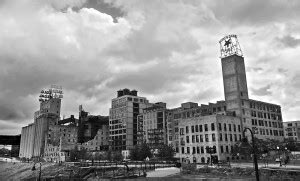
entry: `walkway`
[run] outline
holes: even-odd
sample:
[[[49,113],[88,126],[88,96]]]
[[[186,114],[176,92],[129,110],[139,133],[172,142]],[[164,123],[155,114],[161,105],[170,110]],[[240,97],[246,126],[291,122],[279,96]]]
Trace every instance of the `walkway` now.
[[[180,168],[172,167],[168,167],[170,168],[160,168],[156,169],[153,171],[147,172],[147,177],[165,177],[170,176],[175,174],[180,173]]]

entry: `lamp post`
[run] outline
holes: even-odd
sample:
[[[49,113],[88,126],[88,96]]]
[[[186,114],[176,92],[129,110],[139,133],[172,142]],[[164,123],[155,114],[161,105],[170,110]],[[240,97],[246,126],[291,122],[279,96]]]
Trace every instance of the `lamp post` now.
[[[253,156],[254,166],[255,168],[256,180],[259,181],[259,178],[258,165],[257,161],[256,148],[255,142],[254,135],[253,131],[249,128],[245,128],[243,132],[244,133],[248,130],[250,131],[252,140]],[[243,139],[246,140],[246,138]]]
[[[281,147],[277,146],[278,154],[279,164],[280,162],[280,168],[282,165],[280,155],[280,148]]]
[[[41,164],[42,166],[41,162],[37,162],[40,164],[39,174],[39,178],[38,181],[41,181]],[[32,171],[35,171],[36,170],[35,165],[38,163],[35,163],[32,168]]]

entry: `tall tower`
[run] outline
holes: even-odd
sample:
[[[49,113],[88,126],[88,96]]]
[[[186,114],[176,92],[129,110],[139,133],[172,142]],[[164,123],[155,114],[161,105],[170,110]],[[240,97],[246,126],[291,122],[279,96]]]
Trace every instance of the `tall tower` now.
[[[243,122],[246,123],[245,109],[243,108],[248,99],[248,92],[246,74],[244,60],[242,52],[236,35],[228,35],[223,38],[219,41],[221,54],[222,72],[223,76],[224,92],[227,109],[228,111],[232,111],[237,116],[241,117],[242,124],[243,126]]]

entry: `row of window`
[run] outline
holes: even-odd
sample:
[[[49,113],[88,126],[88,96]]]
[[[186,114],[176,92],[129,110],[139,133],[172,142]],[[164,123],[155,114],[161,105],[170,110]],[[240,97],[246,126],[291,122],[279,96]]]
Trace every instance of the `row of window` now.
[[[208,142],[212,141],[212,142],[216,141],[216,136],[215,134],[211,134],[211,138],[210,140],[209,136],[210,137],[208,134],[205,134],[203,140],[203,135],[198,135],[186,136],[186,140],[185,138],[186,143],[190,143],[191,140],[191,143],[195,143]],[[239,138],[240,141],[241,139],[241,134],[237,135],[238,134],[224,134],[224,138],[223,140],[223,135],[221,132],[219,135],[219,141],[228,141],[228,140],[232,142],[233,141],[238,141],[238,136]],[[181,138],[181,141],[183,141],[183,138]]]
[[[267,127],[282,128],[283,128],[283,123],[278,122],[266,121],[254,119],[252,119],[252,125],[264,126]]]
[[[279,115],[267,113],[252,111],[251,112],[251,116],[254,117],[269,119],[276,120],[282,120],[281,115]]]
[[[259,130],[259,134],[261,135],[265,135],[280,136],[284,136],[284,134],[283,130],[273,130],[269,129],[271,130],[265,129],[260,128]],[[254,127],[253,129],[255,129]]]
[[[207,131],[215,131],[215,123],[211,123],[210,126],[210,130],[208,128],[208,124],[204,124],[204,128],[203,125],[196,125],[191,126],[191,133],[200,132]],[[235,131],[241,132],[241,127],[240,125],[236,126],[235,124],[228,124],[224,123],[222,128],[222,124],[220,123],[219,122],[218,127],[219,131],[223,131],[221,130],[227,131],[227,125],[228,127],[228,131],[232,131],[237,132]],[[190,129],[189,130],[190,126],[186,126],[185,131],[186,134],[188,134]],[[180,135],[184,135],[184,128],[180,128]],[[175,131],[176,133],[176,128]]]
[[[250,102],[250,108],[261,110],[275,112],[280,113],[281,111],[280,112],[280,107],[276,106],[270,106],[262,104],[258,104],[253,102]]]
[[[207,153],[205,148],[209,147],[208,146],[204,147],[204,146],[199,147],[199,146],[195,147],[181,147],[181,154],[206,154],[204,153],[210,154],[208,153]],[[231,151],[233,150],[233,146],[229,146],[227,145],[225,146],[221,145],[220,148],[220,153],[230,153],[230,149]],[[218,149],[217,151],[216,146],[213,146],[214,150],[215,148],[217,153],[218,151]]]
[[[222,106],[214,107],[207,106],[207,108],[200,108],[202,107],[195,109],[179,113],[175,113],[174,115],[174,119],[176,119],[183,118],[183,119],[187,118],[194,117],[195,114],[198,113],[213,113],[217,112],[226,111],[226,106]]]

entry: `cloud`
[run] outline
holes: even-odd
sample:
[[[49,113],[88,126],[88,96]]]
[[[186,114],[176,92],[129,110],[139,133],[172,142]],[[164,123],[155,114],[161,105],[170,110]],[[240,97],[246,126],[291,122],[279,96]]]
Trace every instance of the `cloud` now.
[[[300,25],[298,25],[299,5],[297,1],[282,2],[278,1],[216,1],[146,0],[103,0],[47,1],[12,0],[1,2],[0,15],[0,121],[15,123],[16,128],[10,133],[20,133],[20,127],[33,120],[33,113],[39,108],[38,95],[40,90],[52,84],[62,85],[65,93],[62,105],[62,115],[78,114],[78,105],[83,104],[84,108],[92,114],[108,115],[111,99],[116,96],[116,91],[122,88],[138,89],[140,95],[146,97],[152,102],[162,101],[167,102],[168,107],[177,107],[183,102],[190,101],[205,104],[224,99],[218,40],[227,34],[237,34],[244,54],[245,60],[250,98],[272,102],[282,105],[284,120],[299,118],[300,107],[295,106],[299,100],[299,64],[297,60],[300,54],[297,48]],[[278,43],[292,48],[281,48]]]
[[[300,44],[300,38],[296,38],[290,35],[285,35],[285,36],[280,38],[276,38],[276,39],[280,44],[281,45],[284,47],[291,48],[295,48],[299,46]]]
[[[260,96],[270,95],[272,92],[268,89],[270,89],[271,85],[267,85],[267,86],[256,89],[252,88],[252,91],[253,95]]]
[[[250,25],[261,26],[271,23],[285,21],[297,21],[297,17],[299,17],[300,7],[300,2],[296,0],[285,1],[275,0],[266,0],[262,1],[258,0],[246,0],[242,1],[232,0],[210,1],[208,0],[207,3],[208,7],[212,9],[216,17],[221,21],[228,23],[232,25],[241,26],[245,25],[252,26]]]

